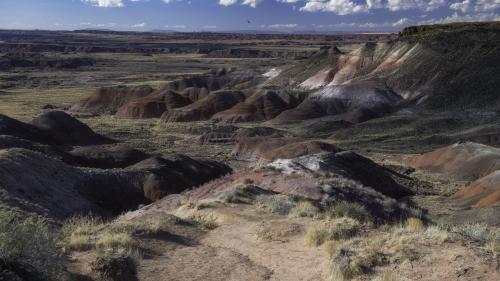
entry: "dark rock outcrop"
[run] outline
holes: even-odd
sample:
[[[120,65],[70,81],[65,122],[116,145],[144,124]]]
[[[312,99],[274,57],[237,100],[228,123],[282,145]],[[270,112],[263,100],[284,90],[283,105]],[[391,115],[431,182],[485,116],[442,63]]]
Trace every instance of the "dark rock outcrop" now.
[[[73,160],[76,165],[81,166],[105,169],[116,168],[124,168],[146,159],[149,155],[141,151],[132,148],[127,145],[119,144],[114,145],[101,145],[93,146],[77,147],[68,153],[73,156]]]
[[[232,171],[230,167],[224,164],[213,161],[205,160],[198,160],[182,155],[171,155],[169,156],[157,156],[147,159],[127,168],[127,170],[145,173],[144,174],[145,177],[143,187],[145,196],[151,200],[158,200],[166,195],[181,192],[189,188],[194,187],[227,174]]]
[[[31,123],[34,126],[47,135],[49,135],[60,143],[68,145],[93,145],[113,142],[112,140],[96,133],[85,124],[68,114],[62,111],[51,111],[42,114],[35,118]]]

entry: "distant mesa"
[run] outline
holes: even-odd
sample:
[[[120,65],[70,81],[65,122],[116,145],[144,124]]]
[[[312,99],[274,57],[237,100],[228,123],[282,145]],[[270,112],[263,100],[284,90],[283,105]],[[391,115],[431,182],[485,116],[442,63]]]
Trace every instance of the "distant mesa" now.
[[[330,116],[354,124],[389,115],[405,107],[433,110],[443,108],[459,110],[463,108],[499,108],[500,99],[494,90],[498,83],[497,77],[500,54],[490,42],[500,42],[500,32],[493,32],[486,36],[471,36],[472,32],[461,32],[465,30],[473,30],[482,34],[499,27],[494,26],[478,27],[472,26],[445,25],[438,27],[424,27],[416,29],[405,29],[397,39],[389,42],[367,43],[352,51],[344,52],[336,47],[324,46],[313,55],[287,68],[258,74],[239,70],[215,69],[206,74],[182,78],[168,83],[157,91],[147,87],[115,88],[102,88],[70,109],[73,111],[94,114],[112,114],[119,118],[161,118],[165,122],[181,122],[207,120],[223,123],[256,122],[269,121],[274,124],[280,124]],[[482,46],[487,57],[477,54],[475,46]],[[226,50],[224,56],[237,55],[237,50]],[[485,135],[486,143],[495,142],[489,135]],[[455,58],[468,58],[459,61]]]

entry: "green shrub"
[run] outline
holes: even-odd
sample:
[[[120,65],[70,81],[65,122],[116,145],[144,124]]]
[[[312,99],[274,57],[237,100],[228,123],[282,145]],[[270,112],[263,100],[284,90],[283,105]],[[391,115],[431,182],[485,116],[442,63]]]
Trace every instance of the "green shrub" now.
[[[57,280],[63,272],[64,268],[64,258],[60,246],[60,235],[53,231],[45,219],[37,216],[22,216],[17,212],[0,206],[0,260],[22,264],[27,264],[35,270],[45,279],[50,280]]]
[[[320,211],[320,210],[314,203],[310,201],[304,200],[305,201],[301,201],[291,210],[290,215],[293,217],[314,217],[318,215]]]
[[[91,264],[91,268],[94,273],[99,277],[99,280],[120,281],[137,281],[137,264],[133,257],[125,254],[105,253],[98,256]]]
[[[259,206],[272,213],[275,213],[283,215],[287,215],[298,205],[297,199],[292,196],[289,196],[281,194],[274,195],[261,195],[256,198],[258,206]]]
[[[358,224],[351,221],[344,221],[342,222],[333,224],[329,223],[318,226],[313,227],[306,232],[306,243],[310,246],[319,246],[327,241],[336,240],[346,240],[352,238],[358,234],[360,229]]]
[[[373,220],[372,216],[368,212],[365,207],[357,203],[343,201],[338,203],[337,203],[330,207],[326,212],[327,218],[349,217],[357,220],[363,223],[371,223]]]

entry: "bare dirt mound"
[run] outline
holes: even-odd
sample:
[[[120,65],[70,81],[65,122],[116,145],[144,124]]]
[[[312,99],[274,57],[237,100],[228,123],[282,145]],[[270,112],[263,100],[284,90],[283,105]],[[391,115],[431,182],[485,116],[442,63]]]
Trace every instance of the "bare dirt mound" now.
[[[85,113],[98,115],[101,114],[109,114],[114,115],[118,109],[129,101],[138,98],[142,98],[152,93],[154,89],[147,86],[130,87],[120,86],[115,87],[106,87],[98,89],[89,96],[71,107],[70,110],[72,112]]]
[[[242,92],[236,91],[217,91],[211,93],[206,97],[187,106],[169,111],[162,116],[162,120],[165,122],[184,122],[204,120],[209,120],[214,114],[228,109],[245,100],[245,96]]]
[[[94,145],[114,142],[112,140],[96,133],[85,124],[68,114],[62,111],[50,111],[42,114],[35,118],[31,123],[34,126],[45,133],[51,136],[59,142],[68,145]]]
[[[152,200],[156,200],[160,199],[166,195],[181,192],[189,188],[194,187],[232,172],[232,169],[227,165],[214,161],[194,159],[183,155],[168,155],[163,156],[157,156],[147,159],[127,168],[127,170],[136,171],[147,172],[143,187],[145,196]]]
[[[0,134],[4,135],[8,135],[38,143],[49,144],[55,145],[56,144],[60,144],[60,142],[56,140],[49,134],[32,125],[19,121],[2,114],[0,114]]]
[[[253,95],[243,102],[240,103],[230,109],[217,113],[211,119],[217,122],[230,123],[257,121],[264,121],[269,120],[275,117],[285,110],[290,108],[290,106],[286,100],[290,100],[291,98],[285,100],[277,93],[273,91],[266,91],[262,92],[259,92]]]
[[[453,195],[452,198],[459,200],[461,204],[475,208],[480,208],[489,207],[493,206],[500,205],[500,169],[494,172],[472,183],[472,184]]]
[[[149,155],[141,151],[132,148],[127,145],[118,144],[116,145],[103,145],[79,147],[72,150],[68,153],[73,156],[73,159],[76,165],[85,167],[89,167],[105,169],[116,168],[124,168],[132,165],[146,159]]]
[[[237,142],[231,153],[236,157],[245,160],[260,160],[264,162],[271,161],[278,159],[290,159],[306,155],[310,155],[325,152],[339,152],[341,150],[335,146],[324,142],[309,140],[305,140],[300,138],[287,136],[272,130],[267,130],[268,136],[253,136],[252,132],[246,132],[249,136],[245,136],[245,131],[242,136],[235,138]]]
[[[408,160],[407,164],[416,168],[427,170],[434,173],[442,173],[457,180],[475,180],[485,176],[495,171],[500,169],[500,149],[480,144],[469,142],[464,143],[459,143],[436,150]]]
[[[365,157],[350,151],[337,151],[333,150],[329,152],[317,153],[291,159],[280,158],[268,165],[281,170],[286,174],[299,173],[304,172],[304,170],[325,175],[331,173],[353,180],[371,188],[387,196],[394,198],[401,198],[413,194],[410,190],[395,182],[391,177],[388,170]]]
[[[77,182],[85,180],[85,175],[78,169],[67,165],[57,160],[46,157],[38,153],[21,149],[9,149],[7,150],[0,150],[0,189],[2,201],[8,205],[14,206],[27,211],[45,215],[51,218],[57,218],[62,219],[77,213],[86,213],[90,212],[103,213],[104,210],[96,204],[89,201],[80,194],[75,187]]]
[[[341,115],[340,119],[353,123],[358,123],[386,115],[392,112],[393,108],[401,98],[390,89],[370,84],[362,83],[364,84],[352,84],[332,86],[327,87],[312,94],[303,102],[295,108],[283,112],[275,118],[270,121],[277,124],[298,121],[332,115]]]
[[[115,115],[118,118],[134,119],[155,118],[159,118],[167,111],[171,109],[183,107],[192,103],[193,101],[189,98],[179,94],[171,90],[167,90],[165,91],[151,94],[145,97],[132,100],[120,107]]]
[[[60,220],[79,213],[86,214],[91,212],[102,215],[118,215],[124,211],[136,209],[140,205],[159,199],[168,194],[178,193],[229,173],[231,169],[226,165],[213,161],[193,159],[187,156],[179,155],[156,157],[144,160],[126,169],[113,169],[105,170],[73,167],[63,162],[33,151],[16,148],[12,149],[0,150],[0,200],[7,205],[18,207],[23,210],[44,215],[48,217]],[[102,162],[107,159],[97,159]]]

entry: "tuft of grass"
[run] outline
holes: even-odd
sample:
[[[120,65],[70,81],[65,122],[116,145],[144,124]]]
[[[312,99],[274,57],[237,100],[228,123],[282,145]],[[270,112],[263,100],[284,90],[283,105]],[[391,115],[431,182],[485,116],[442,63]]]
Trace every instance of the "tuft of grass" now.
[[[135,258],[131,256],[126,254],[114,253],[100,253],[96,258],[90,265],[92,270],[99,278],[99,280],[122,281],[137,280],[137,270],[138,264]]]
[[[295,217],[316,217],[320,213],[320,209],[312,202],[308,200],[304,200],[299,202],[298,203],[290,212],[290,216]]]
[[[162,226],[162,222],[160,220],[156,219],[156,220],[151,219],[147,221],[143,227],[144,232],[148,235],[152,235],[157,234],[161,231]]]
[[[362,204],[355,203],[343,201],[335,204],[329,208],[326,212],[326,217],[332,219],[330,218],[348,217],[357,220],[362,223],[373,223],[373,218]]]
[[[257,196],[256,200],[258,206],[272,213],[276,213],[282,215],[288,215],[291,211],[293,209],[297,206],[297,199],[292,196],[289,196],[281,194],[277,194],[273,195],[261,195]]]
[[[439,242],[443,243],[449,241],[450,241],[450,236],[448,232],[440,227],[436,226],[430,226],[426,228],[425,232],[425,236],[430,239],[439,241]]]
[[[133,237],[129,234],[125,233],[112,233],[108,232],[101,235],[96,242],[95,246],[99,250],[105,251],[109,250],[124,249],[128,250],[132,249],[137,248],[137,244]]]
[[[495,257],[500,257],[500,239],[496,239],[486,242],[485,247],[488,251],[492,253]]]
[[[188,217],[187,220],[190,223],[198,227],[209,230],[212,230],[218,227],[217,219],[213,214],[195,213]]]
[[[264,241],[280,241],[287,237],[295,235],[302,231],[301,225],[297,224],[292,224],[284,223],[282,224],[277,224],[261,225],[257,230],[257,238]]]
[[[73,234],[66,238],[65,250],[70,252],[75,251],[84,251],[89,250],[93,248],[93,242],[92,240],[89,236],[85,235],[77,234]]]
[[[384,271],[383,273],[378,276],[375,280],[378,281],[396,281],[398,280],[393,272],[389,271]]]
[[[410,231],[421,231],[425,229],[424,223],[420,219],[416,218],[408,218],[406,221],[404,226],[405,228],[406,229]]]
[[[98,232],[104,227],[104,223],[100,218],[90,215],[86,216],[76,216],[69,219],[64,223],[62,229],[62,233],[64,238],[65,246],[65,251],[84,251],[89,250],[94,247],[94,242]]]
[[[472,224],[468,223],[468,224],[457,225],[450,228],[450,232],[457,238],[467,239],[478,242],[483,245],[490,240],[490,232],[486,224]]]
[[[359,243],[359,241],[354,240],[349,241],[328,241],[325,246],[329,259],[329,266],[326,273],[327,280],[350,280],[354,277],[360,275],[372,272],[374,267],[388,264],[387,263],[387,259],[384,253],[380,252],[381,244],[380,246],[381,241],[377,240],[369,245],[366,249],[354,251],[350,245],[355,245]]]
[[[327,241],[334,240],[346,240],[351,238],[355,236],[359,233],[360,229],[359,224],[354,221],[350,220],[344,220],[339,223],[326,223],[322,225],[313,227],[309,229],[306,233],[305,237],[307,245],[312,246],[319,246],[323,244]]]
[[[396,244],[394,248],[394,253],[391,258],[392,261],[400,263],[406,260],[412,261],[418,259],[418,253],[411,247],[412,243],[412,239],[410,237],[406,236],[401,236],[396,242]]]

